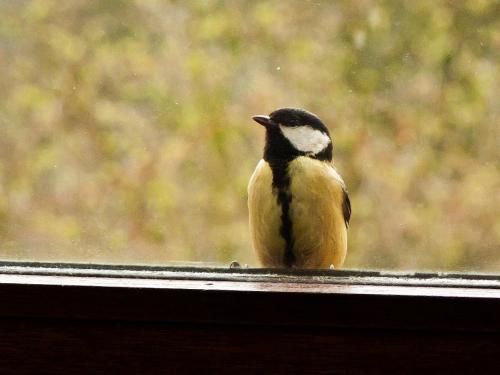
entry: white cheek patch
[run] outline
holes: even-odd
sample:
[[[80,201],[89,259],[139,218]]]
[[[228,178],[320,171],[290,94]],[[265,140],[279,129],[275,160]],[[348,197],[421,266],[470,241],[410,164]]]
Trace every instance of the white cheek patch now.
[[[307,126],[288,127],[280,125],[281,132],[292,144],[296,149],[303,152],[317,154],[323,150],[329,145],[331,141],[328,135],[320,131]]]

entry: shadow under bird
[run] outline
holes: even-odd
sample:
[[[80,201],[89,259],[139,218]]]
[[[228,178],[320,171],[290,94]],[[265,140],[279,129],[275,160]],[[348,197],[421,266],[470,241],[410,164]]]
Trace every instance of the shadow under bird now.
[[[265,267],[308,268],[340,268],[343,264],[347,251],[347,231],[351,214],[351,206],[344,181],[334,167],[332,158],[333,150],[332,140],[325,124],[314,114],[302,109],[292,108],[282,108],[273,112],[268,116],[254,116],[253,120],[265,127],[266,141],[263,158],[258,164],[250,180],[248,187],[248,202],[250,231],[254,249],[260,264]]]

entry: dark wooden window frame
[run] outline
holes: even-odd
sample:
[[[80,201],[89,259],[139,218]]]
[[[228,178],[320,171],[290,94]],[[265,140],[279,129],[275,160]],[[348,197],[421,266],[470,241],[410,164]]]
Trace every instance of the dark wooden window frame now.
[[[32,365],[19,359],[29,350],[41,353],[33,363],[55,372],[67,370],[70,364],[75,372],[103,371],[134,368],[123,358],[133,358],[139,371],[155,365],[153,372],[167,369],[185,372],[208,370],[219,373],[248,370],[272,369],[276,373],[293,373],[297,369],[314,369],[318,374],[335,362],[339,373],[378,373],[417,373],[421,371],[459,368],[473,370],[496,366],[500,358],[500,278],[494,275],[416,273],[412,274],[338,270],[332,271],[289,271],[281,270],[154,267],[2,262],[0,266],[0,334],[0,350],[8,348],[0,358],[0,369],[15,368],[17,373],[29,372]],[[116,361],[103,367],[92,362],[97,352],[76,351],[74,331],[88,343],[100,342]],[[147,343],[140,348],[151,348],[151,339],[178,354],[171,358],[160,350],[156,356],[146,349],[141,356],[137,346],[122,348],[127,339]],[[253,366],[241,365],[246,356],[257,354],[267,346],[273,354],[266,362],[253,361]],[[51,354],[61,337],[67,351],[62,361],[49,361],[45,355]],[[316,358],[313,364],[300,354],[316,345],[331,355]],[[424,362],[411,363],[412,349],[422,351]],[[377,360],[394,352],[400,353],[396,362],[381,362]],[[298,352],[292,350],[300,338],[309,343]],[[102,334],[87,336],[98,325]],[[289,354],[278,349],[292,344]],[[238,341],[238,337],[245,337],[245,343]],[[195,341],[200,345],[188,349]],[[128,336],[119,338],[126,331]],[[363,356],[356,349],[364,350]]]
[[[0,263],[0,300],[10,302],[0,304],[0,316],[146,320],[156,321],[286,325],[306,325],[344,327],[361,327],[467,330],[500,332],[500,277],[488,275],[416,273],[412,274],[358,271],[293,271],[262,269],[233,269],[182,267],[153,267],[34,263],[5,263]]]

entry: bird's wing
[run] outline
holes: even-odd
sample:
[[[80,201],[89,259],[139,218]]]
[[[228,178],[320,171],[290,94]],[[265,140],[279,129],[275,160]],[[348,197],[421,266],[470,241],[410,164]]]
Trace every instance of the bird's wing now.
[[[343,194],[342,203],[342,208],[344,220],[347,229],[349,227],[349,223],[351,215],[351,205],[350,200],[345,183],[342,178],[338,173],[333,165],[330,165],[330,170],[335,179],[339,182],[342,188],[342,196]]]
[[[343,189],[344,198],[343,201],[342,209],[343,207],[343,214],[346,227],[347,228],[349,227],[349,223],[351,215],[351,205],[348,193],[345,187]]]

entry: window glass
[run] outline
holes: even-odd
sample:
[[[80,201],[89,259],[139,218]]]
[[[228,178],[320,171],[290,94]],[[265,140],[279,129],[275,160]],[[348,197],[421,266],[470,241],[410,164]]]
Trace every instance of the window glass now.
[[[500,182],[499,169],[500,117],[499,92],[500,10],[498,1],[242,1],[111,1],[4,0],[0,2],[0,260],[17,260],[137,264],[198,261],[225,264],[233,260],[257,266],[249,241],[246,184],[262,154],[265,133],[250,118],[286,106],[305,108],[321,116],[333,136],[335,164],[348,186],[352,207],[346,268],[408,270],[500,271]]]

